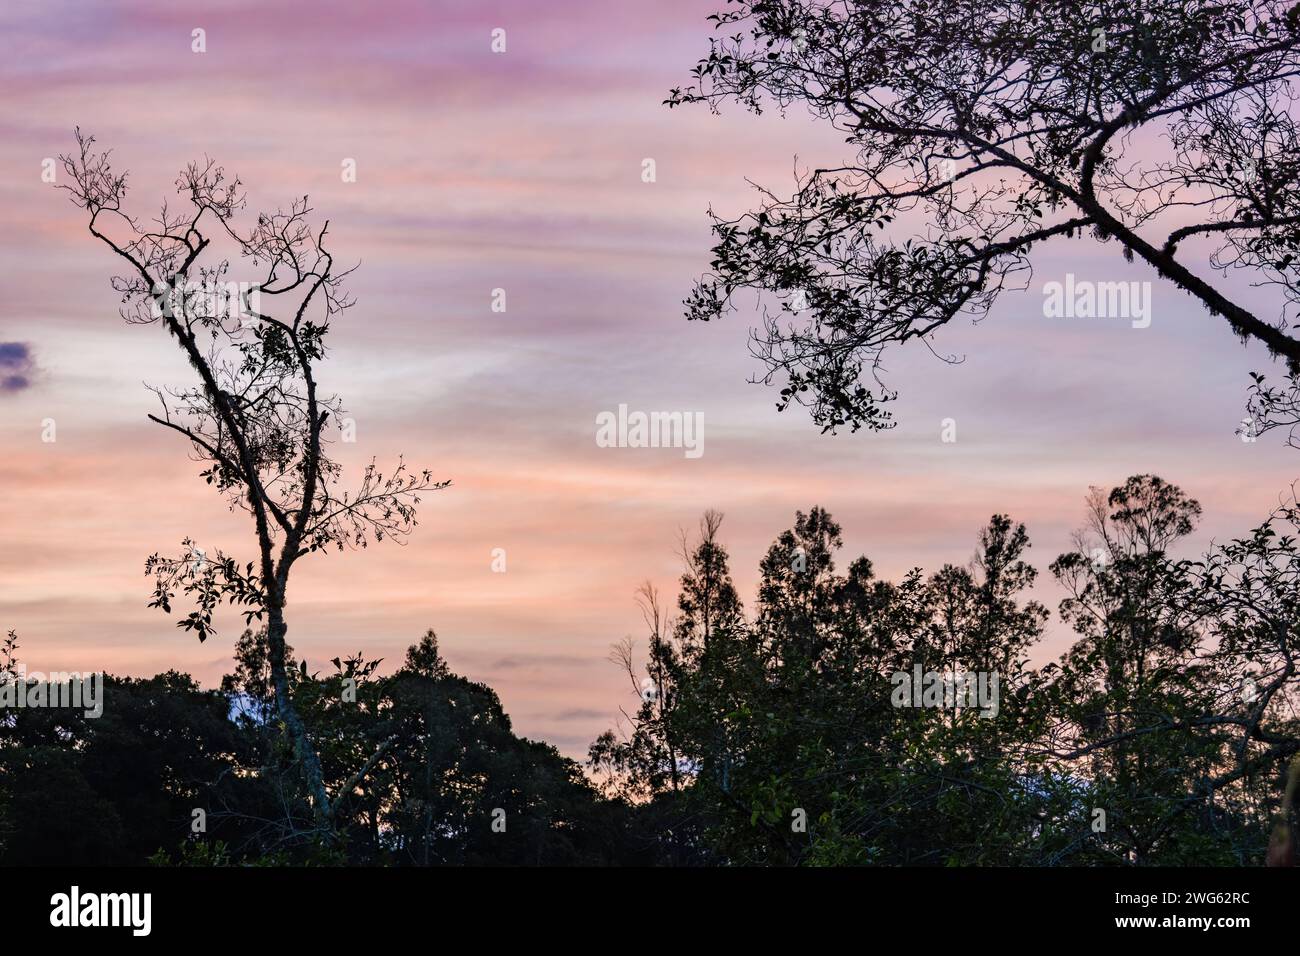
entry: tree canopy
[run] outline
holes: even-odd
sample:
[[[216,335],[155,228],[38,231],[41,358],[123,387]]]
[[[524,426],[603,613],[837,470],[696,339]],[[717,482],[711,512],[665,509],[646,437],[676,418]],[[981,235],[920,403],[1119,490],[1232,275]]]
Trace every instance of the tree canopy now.
[[[884,581],[866,556],[843,559],[843,528],[821,507],[799,513],[762,556],[754,601],[746,607],[733,581],[720,512],[708,512],[682,548],[683,570],[674,601],[649,584],[638,591],[649,640],[617,644],[613,659],[628,676],[633,705],[619,724],[591,743],[586,769],[546,744],[519,737],[491,688],[453,673],[430,630],[391,672],[361,654],[332,659],[323,674],[286,648],[286,672],[306,730],[318,747],[323,784],[335,795],[334,828],[324,834],[277,708],[266,634],[249,628],[236,643],[236,665],[218,690],[204,690],[185,674],[109,679],[103,718],[59,708],[8,710],[0,722],[0,861],[8,863],[308,864],[1011,865],[1247,865],[1294,861],[1294,796],[1300,774],[1296,632],[1300,629],[1300,505],[1292,498],[1256,528],[1197,557],[1184,552],[1202,509],[1187,493],[1155,476],[1141,475],[1088,495],[1076,548],[1051,561],[1050,574],[1063,590],[1056,620],[1073,638],[1059,659],[1039,663],[1052,612],[1030,594],[1038,578],[1025,526],[999,513],[978,533],[971,561]],[[899,679],[981,674],[980,699],[899,690]],[[13,636],[2,650],[0,681],[24,680]]]
[[[1036,579],[1027,529],[1004,514],[991,517],[968,564],[882,581],[864,556],[837,570],[842,528],[822,508],[799,513],[764,556],[756,602],[746,614],[736,605],[716,514],[706,519],[682,580],[677,627],[652,629],[647,670],[658,694],[591,746],[590,765],[608,792],[631,799],[639,814],[687,841],[674,849],[729,863],[1089,865],[1110,864],[1259,864],[1274,837],[1276,858],[1295,852],[1287,832],[1273,827],[1292,811],[1282,804],[1287,766],[1300,767],[1296,715],[1297,511],[1294,500],[1253,531],[1194,560],[1174,554],[1200,517],[1200,504],[1156,476],[1135,476],[1111,491],[1092,490],[1076,550],[1056,558],[1050,572],[1065,591],[1058,615],[1076,638],[1059,660],[1031,667],[1051,614],[1028,594]],[[916,673],[998,675],[996,707],[982,709],[936,698],[925,707],[902,706],[890,683]],[[699,611],[704,594],[729,611],[705,631]],[[711,566],[710,589],[702,590],[698,567]]]
[[[1090,237],[1147,266],[1226,322],[1235,335],[1285,359],[1289,382],[1273,400],[1293,409],[1300,343],[1292,331],[1300,298],[1300,152],[1292,109],[1300,60],[1300,8],[1287,0],[1104,0],[1088,4],[1051,0],[731,0],[712,18],[717,32],[687,85],[671,90],[668,105],[734,103],[755,112],[801,108],[844,135],[844,160],[797,174],[792,188],[761,186],[759,206],[738,217],[712,216],[716,237],[711,268],[686,301],[688,318],[706,321],[735,310],[739,292],[756,292],[769,306],[751,340],[767,382],[781,384],[779,407],[802,403],[824,430],[890,427],[894,390],[882,377],[887,350],[917,341],[939,354],[935,333],[958,317],[984,318],[1005,290],[1025,287],[1033,251],[1046,241]],[[1272,300],[1241,295],[1251,285],[1272,290]],[[1232,285],[1221,273],[1244,269],[1248,281]]]

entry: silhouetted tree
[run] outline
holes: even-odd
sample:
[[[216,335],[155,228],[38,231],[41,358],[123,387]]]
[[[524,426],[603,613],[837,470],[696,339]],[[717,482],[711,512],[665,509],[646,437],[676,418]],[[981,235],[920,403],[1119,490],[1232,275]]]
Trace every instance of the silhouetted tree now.
[[[755,112],[800,106],[841,133],[852,153],[843,163],[798,174],[792,194],[763,189],[759,208],[734,220],[716,216],[712,269],[687,300],[689,319],[708,320],[734,309],[734,295],[744,289],[773,294],[780,306],[753,335],[753,351],[768,369],[762,381],[784,380],[778,407],[805,403],[822,429],[890,427],[892,391],[879,378],[886,349],[917,339],[933,349],[933,334],[960,314],[982,319],[1003,290],[1028,274],[1030,252],[1046,240],[1087,235],[1116,244],[1127,260],[1136,257],[1226,321],[1240,339],[1260,341],[1295,373],[1300,367],[1300,342],[1288,328],[1300,298],[1300,143],[1291,106],[1300,64],[1300,8],[1288,0],[1106,0],[1082,5],[1069,0],[732,0],[712,18],[719,33],[687,86],[672,90],[667,104],[735,102]],[[1261,314],[1214,276],[1228,268],[1245,269],[1252,284],[1277,291],[1279,319]]]
[[[126,273],[112,280],[127,323],[160,326],[183,352],[197,379],[197,385],[156,391],[162,412],[149,418],[184,437],[203,469],[200,475],[231,504],[250,513],[256,537],[256,560],[243,563],[223,553],[204,554],[187,538],[180,557],[150,556],[145,567],[156,583],[153,605],[169,612],[179,591],[197,606],[179,625],[205,639],[213,630],[212,613],[223,600],[241,608],[247,622],[265,619],[268,665],[278,717],[288,732],[318,827],[329,829],[333,812],[317,755],[292,698],[285,651],[286,605],[290,572],[301,557],[326,548],[365,547],[369,542],[406,535],[415,523],[420,493],[445,487],[426,471],[412,474],[402,462],[385,474],[371,460],[354,492],[340,491],[341,466],[329,456],[331,433],[342,425],[340,399],[318,391],[317,366],[326,356],[325,339],[333,320],[353,303],[342,287],[349,270],[340,271],[324,245],[329,223],[313,229],[307,197],[293,200],[287,208],[259,214],[250,228],[238,229],[235,218],[246,205],[240,182],[211,161],[190,164],[175,181],[182,209],[164,203],[158,216],[147,224],[123,211],[128,179],[78,129],[76,153],[59,157],[70,182],[60,185],[89,216],[89,230],[126,264]],[[214,257],[221,243],[230,246],[253,281],[232,284],[230,259]]]
[[[627,675],[633,694],[640,700],[633,714],[621,709],[623,717],[631,727],[622,739],[612,729],[603,733],[589,748],[588,763],[601,776],[605,791],[620,798],[637,800],[654,797],[669,790],[676,791],[680,786],[682,772],[670,718],[678,703],[682,651],[671,633],[672,625],[657,589],[648,582],[637,589],[636,599],[648,632],[648,653],[643,676],[638,667],[634,642],[630,637],[612,646],[609,659]]]
[[[683,565],[677,617],[671,620],[657,589],[648,582],[637,589],[637,601],[648,630],[648,651],[644,677],[640,675],[631,638],[614,646],[610,659],[627,674],[633,691],[642,699],[635,714],[623,713],[631,728],[624,739],[611,730],[601,735],[589,749],[589,765],[605,777],[608,790],[626,798],[645,799],[680,790],[687,771],[682,764],[689,759],[696,768],[725,779],[729,758],[718,693],[727,678],[726,669],[736,661],[729,648],[743,630],[742,608],[730,576],[728,556],[718,536],[723,514],[710,510],[702,517],[694,545],[683,531],[679,550]],[[712,738],[704,750],[694,750],[687,759],[676,738],[704,725]]]

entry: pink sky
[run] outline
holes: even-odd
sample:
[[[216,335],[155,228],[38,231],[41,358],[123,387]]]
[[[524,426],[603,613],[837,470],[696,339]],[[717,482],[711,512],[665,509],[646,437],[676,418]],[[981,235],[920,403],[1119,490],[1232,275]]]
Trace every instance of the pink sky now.
[[[745,350],[749,314],[711,325],[686,324],[679,303],[708,261],[707,207],[738,214],[754,202],[744,177],[783,190],[795,159],[844,158],[838,136],[803,117],[668,109],[660,103],[706,49],[712,0],[632,2],[117,3],[7,2],[0,11],[0,216],[0,341],[30,345],[36,368],[30,386],[0,395],[0,629],[17,628],[29,669],[98,669],[140,675],[176,667],[214,685],[228,668],[239,619],[225,614],[218,637],[202,646],[147,604],[143,558],[189,537],[246,556],[246,517],[230,514],[200,481],[183,445],[144,418],[153,400],[141,383],[183,383],[187,368],[161,330],[123,325],[108,281],[115,264],[62,194],[41,182],[41,161],[71,147],[74,125],[93,133],[131,173],[133,210],[150,215],[185,162],[207,153],[246,180],[251,210],[309,193],[342,261],[362,261],[351,287],[360,303],[336,326],[324,383],[341,394],[359,432],[344,461],[407,459],[454,483],[427,500],[410,544],[300,562],[291,588],[290,640],[312,666],[357,649],[396,665],[407,645],[434,626],[453,669],[495,687],[519,730],[579,757],[626,703],[627,683],[605,659],[610,642],[642,634],[632,592],[646,578],[672,591],[677,531],[717,507],[743,597],[752,595],[758,558],[799,509],[823,504],[843,523],[848,556],[866,552],[884,577],[969,559],[979,527],[997,510],[1027,522],[1040,569],[1068,545],[1088,486],[1152,471],[1182,485],[1206,506],[1198,547],[1256,524],[1296,475],[1292,456],[1272,434],[1251,445],[1236,438],[1248,371],[1269,366],[1184,295],[1156,281],[1153,325],[1043,319],[1041,283],[1064,277],[1154,279],[1108,250],[1080,241],[1042,250],[1030,291],[1005,297],[982,325],[948,328],[936,344],[967,359],[951,368],[925,353],[896,353],[888,364],[901,425],[890,434],[822,436],[799,410],[775,414],[775,393],[745,383],[757,369]],[[706,454],[690,461],[678,450],[597,448],[594,417],[618,406],[703,412]],[[956,418],[958,442],[940,443],[940,421]],[[491,549],[507,549],[508,573],[491,572]],[[507,289],[508,312],[490,311],[491,289]],[[507,53],[491,53],[490,32],[507,30]],[[207,53],[191,53],[192,29],[206,29]],[[341,182],[343,159],[357,160],[358,182]],[[641,182],[642,159],[656,160],[657,182]],[[41,443],[44,418],[57,421],[57,442]],[[1059,654],[1065,637],[1056,632],[1038,657]]]

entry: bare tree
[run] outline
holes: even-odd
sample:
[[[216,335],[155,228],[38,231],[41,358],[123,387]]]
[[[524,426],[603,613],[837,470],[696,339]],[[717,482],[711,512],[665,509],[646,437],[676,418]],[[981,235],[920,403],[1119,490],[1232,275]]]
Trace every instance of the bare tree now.
[[[641,700],[635,715],[620,707],[620,713],[631,731],[617,736],[613,730],[606,731],[589,748],[588,765],[602,780],[601,786],[607,793],[646,798],[667,790],[678,791],[684,784],[679,752],[672,727],[674,709],[677,704],[677,676],[681,659],[672,634],[673,623],[656,587],[647,580],[635,592],[636,602],[648,631],[648,656],[642,677],[633,640],[630,636],[610,646],[609,660],[628,676],[633,693]]]
[[[1300,370],[1300,340],[1290,331],[1300,297],[1300,147],[1292,108],[1296,92],[1300,8],[1288,0],[1098,0],[1090,5],[1061,0],[735,0],[712,18],[720,33],[686,87],[672,90],[667,104],[736,102],[756,112],[799,104],[843,134],[854,155],[841,165],[799,173],[789,198],[763,188],[758,209],[733,220],[714,215],[713,267],[686,301],[688,318],[708,320],[735,309],[733,296],[742,289],[776,296],[751,347],[766,369],[762,382],[784,381],[778,408],[804,403],[823,430],[892,427],[886,403],[896,396],[880,377],[886,348],[917,340],[933,350],[933,333],[960,315],[982,319],[1005,288],[1021,286],[1028,276],[1030,251],[1047,240],[1087,235],[1116,244],[1126,259],[1137,258],[1227,322],[1239,339],[1260,341],[1294,373]],[[1276,317],[1262,316],[1216,279],[1229,269],[1247,269],[1252,282],[1275,292]]]
[[[341,468],[328,451],[341,421],[340,399],[319,393],[316,367],[326,356],[325,338],[334,319],[353,304],[342,286],[351,269],[340,271],[325,246],[329,223],[313,228],[306,195],[273,212],[260,213],[250,228],[240,231],[235,220],[247,203],[239,182],[211,160],[188,165],[175,180],[181,208],[174,211],[166,201],[155,218],[147,223],[123,211],[128,175],[114,171],[109,154],[77,129],[77,152],[60,157],[72,202],[89,214],[88,229],[127,265],[111,284],[121,296],[120,314],[130,324],[160,326],[176,342],[196,374],[197,385],[154,390],[162,407],[148,418],[185,438],[206,482],[254,520],[257,559],[242,564],[223,552],[203,553],[187,538],[180,556],[151,555],[145,566],[156,587],[151,605],[170,613],[175,594],[182,591],[196,606],[177,626],[195,631],[201,641],[213,632],[212,613],[223,601],[241,608],[247,622],[264,620],[276,707],[302,772],[317,824],[327,830],[333,823],[332,800],[324,785],[319,758],[292,700],[285,660],[286,600],[290,572],[300,558],[325,548],[362,548],[386,538],[402,539],[414,527],[421,494],[449,484],[399,463],[385,474],[370,460],[355,491],[340,490]],[[230,258],[216,258],[214,242],[230,245],[254,282],[232,283]]]

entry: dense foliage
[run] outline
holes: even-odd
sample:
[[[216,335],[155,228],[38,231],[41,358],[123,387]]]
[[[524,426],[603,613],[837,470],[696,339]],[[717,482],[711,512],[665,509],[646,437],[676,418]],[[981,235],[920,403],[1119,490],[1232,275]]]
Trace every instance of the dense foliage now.
[[[1025,526],[996,514],[980,534],[972,562],[884,582],[864,556],[837,570],[841,527],[820,507],[800,514],[763,557],[757,599],[747,612],[731,577],[719,513],[706,513],[686,559],[674,613],[648,584],[639,592],[650,636],[644,662],[630,642],[615,649],[639,702],[620,732],[608,731],[591,746],[589,774],[549,746],[517,737],[493,690],[450,672],[430,631],[387,677],[361,655],[334,661],[324,677],[289,655],[292,690],[336,801],[336,825],[322,828],[278,713],[264,632],[245,631],[221,690],[204,690],[185,674],[109,679],[101,718],[62,708],[7,710],[0,724],[0,863],[381,864],[826,864],[1229,865],[1294,859],[1285,776],[1300,749],[1296,712],[1300,508],[1293,499],[1252,532],[1197,559],[1175,556],[1201,514],[1197,502],[1157,477],[1138,475],[1107,494],[1094,490],[1076,549],[1050,565],[1065,594],[1058,613],[1075,640],[1060,660],[1035,668],[1028,663],[1051,614],[1028,594],[1036,580]],[[894,675],[916,672],[997,674],[995,706],[900,706]],[[20,676],[13,639],[3,647],[3,679]]]
[[[237,667],[218,691],[200,689],[189,676],[170,673],[147,680],[108,678],[103,717],[88,720],[78,709],[14,709],[0,725],[0,863],[188,864],[598,864],[638,858],[625,844],[621,807],[596,795],[576,763],[544,744],[517,737],[493,690],[449,672],[431,632],[409,650],[403,666],[388,677],[375,677],[377,661],[337,660],[330,676],[310,675],[300,663],[292,668],[295,699],[318,747],[327,783],[346,796],[336,829],[319,830],[283,727],[277,721],[264,635],[247,631],[239,641]],[[378,749],[380,755],[350,787],[365,756]],[[195,810],[203,810],[203,832],[195,832]]]
[[[1030,543],[1024,527],[999,514],[990,519],[969,567],[946,566],[928,576],[915,569],[897,583],[879,580],[864,556],[836,572],[841,527],[815,507],[777,538],[763,559],[756,605],[748,616],[740,612],[714,515],[707,516],[682,581],[675,627],[652,629],[648,669],[652,686],[623,736],[608,732],[591,747],[591,761],[609,792],[625,795],[654,826],[688,834],[694,849],[724,863],[1105,865],[1262,863],[1273,831],[1275,862],[1293,855],[1281,805],[1286,767],[1300,749],[1296,714],[1297,512],[1294,500],[1246,537],[1217,548],[1201,560],[1176,558],[1171,551],[1193,529],[1201,507],[1178,489],[1153,476],[1137,476],[1107,494],[1094,490],[1077,551],[1057,558],[1050,571],[1067,592],[1059,613],[1076,638],[1061,660],[1032,669],[1028,653],[1043,636],[1049,612],[1026,595],[1037,574],[1024,558]],[[897,706],[891,678],[921,672],[998,674],[998,707]]]

